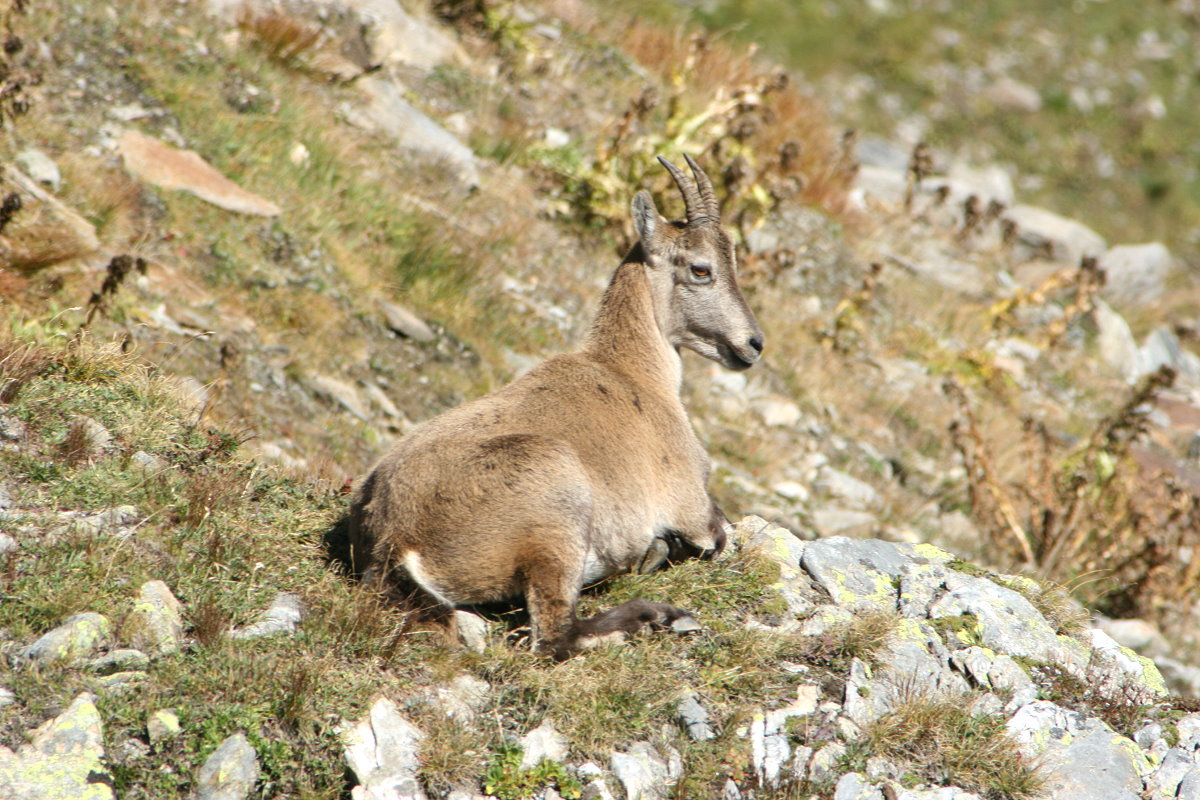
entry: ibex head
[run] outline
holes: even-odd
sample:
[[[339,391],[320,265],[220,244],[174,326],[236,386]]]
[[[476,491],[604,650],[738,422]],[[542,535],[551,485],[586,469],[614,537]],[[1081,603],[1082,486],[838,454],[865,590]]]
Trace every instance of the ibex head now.
[[[763,334],[737,283],[737,261],[732,241],[720,224],[720,210],[709,178],[690,156],[684,156],[695,177],[694,184],[671,162],[660,156],[659,160],[672,175],[685,201],[687,222],[669,222],[661,217],[649,193],[641,190],[632,201],[632,214],[652,280],[660,286],[669,284],[668,319],[660,321],[672,346],[688,348],[733,370],[745,370],[758,359],[763,347]]]

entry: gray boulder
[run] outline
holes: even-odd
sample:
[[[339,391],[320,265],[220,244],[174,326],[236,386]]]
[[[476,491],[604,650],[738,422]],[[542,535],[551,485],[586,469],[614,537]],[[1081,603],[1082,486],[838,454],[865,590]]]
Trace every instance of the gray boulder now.
[[[19,661],[40,663],[63,662],[71,662],[86,656],[110,641],[112,634],[110,622],[105,616],[91,611],[70,616],[63,624],[45,634],[33,643],[19,652],[18,657]]]
[[[124,633],[129,642],[137,648],[155,656],[170,654],[178,650],[184,639],[184,625],[181,612],[182,606],[166,584],[158,579],[143,583],[133,610],[125,624]]]
[[[1105,240],[1097,233],[1080,222],[1066,218],[1042,208],[1028,205],[1018,205],[1004,212],[1004,218],[1017,225],[1017,254],[1023,261],[1043,253],[1054,260],[1077,266],[1083,256],[1099,257],[1107,250]]]
[[[1103,721],[1067,710],[1047,701],[1035,701],[1019,709],[1008,722],[1007,727],[1025,757],[1041,765],[1041,771],[1047,782],[1043,792],[1056,800],[1138,800],[1143,786],[1142,777],[1150,772],[1151,765],[1134,742],[1116,734]]]
[[[258,780],[259,768],[256,753],[244,734],[239,732],[225,739],[207,758],[197,774],[196,800],[243,800],[248,797]]]
[[[1160,241],[1145,244],[1113,246],[1099,258],[1099,266],[1106,272],[1106,279],[1102,294],[1112,302],[1122,306],[1145,306],[1161,298],[1166,288],[1166,280],[1172,269],[1174,261],[1169,250]]]
[[[349,109],[345,113],[350,120],[361,127],[377,131],[391,137],[398,147],[412,155],[427,160],[440,161],[448,167],[464,189],[472,190],[480,184],[478,163],[472,151],[444,128],[405,100],[396,84],[384,78],[369,76],[356,82],[364,101],[360,109]]]

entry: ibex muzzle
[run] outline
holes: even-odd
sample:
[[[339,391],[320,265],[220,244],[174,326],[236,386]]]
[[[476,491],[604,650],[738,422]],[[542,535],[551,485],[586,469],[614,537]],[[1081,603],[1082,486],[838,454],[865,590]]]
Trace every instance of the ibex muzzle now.
[[[663,629],[688,617],[685,611],[660,603],[637,599],[585,620],[574,611],[581,587],[604,577],[688,555],[711,556],[725,544],[725,517],[708,496],[709,458],[692,430],[679,396],[682,371],[678,348],[687,347],[732,369],[747,369],[763,349],[763,334],[738,287],[736,258],[731,240],[719,223],[719,211],[710,180],[689,156],[694,182],[663,158],[684,197],[688,220],[671,223],[660,217],[648,193],[640,191],[631,204],[639,240],[616,271],[582,350],[552,357],[500,391],[451,410],[412,429],[356,487],[351,503],[349,532],[353,565],[366,582],[436,621],[449,623],[453,606],[526,598],[536,647],[561,659],[604,640],[623,638],[646,626]]]

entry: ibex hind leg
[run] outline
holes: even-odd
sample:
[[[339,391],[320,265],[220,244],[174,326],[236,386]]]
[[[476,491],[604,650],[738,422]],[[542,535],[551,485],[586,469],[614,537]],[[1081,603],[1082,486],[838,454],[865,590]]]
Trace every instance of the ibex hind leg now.
[[[691,620],[693,616],[689,612],[671,605],[639,598],[630,601],[586,619],[575,619],[566,635],[560,639],[553,651],[555,657],[561,659],[606,642],[622,641],[647,627],[654,631],[670,630],[677,620]],[[691,631],[697,627],[692,621],[686,629]]]

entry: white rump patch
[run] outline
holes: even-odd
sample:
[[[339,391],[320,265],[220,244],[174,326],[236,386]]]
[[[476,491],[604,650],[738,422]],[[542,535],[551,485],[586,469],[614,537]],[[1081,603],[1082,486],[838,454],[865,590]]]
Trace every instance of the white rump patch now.
[[[404,554],[402,561],[411,578],[426,591],[442,603],[448,606],[452,606],[456,604],[442,592],[423,569],[419,554],[415,551],[409,551]]]

